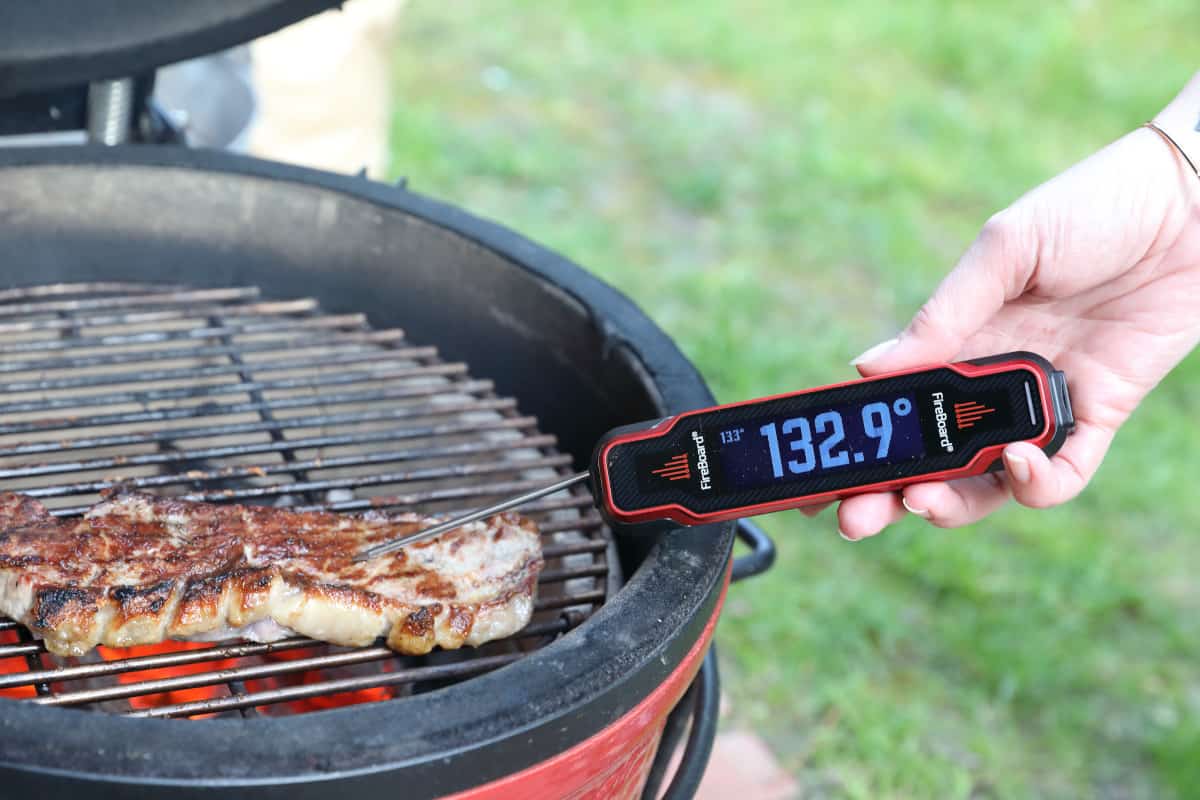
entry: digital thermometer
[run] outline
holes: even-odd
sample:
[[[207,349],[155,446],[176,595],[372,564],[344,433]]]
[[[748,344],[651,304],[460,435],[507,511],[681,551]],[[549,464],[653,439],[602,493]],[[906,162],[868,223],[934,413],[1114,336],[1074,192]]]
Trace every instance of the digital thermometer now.
[[[1029,441],[1050,454],[1058,450],[1074,426],[1065,376],[1042,357],[1028,352],[1015,352],[976,360],[901,372],[793,393],[682,413],[665,419],[619,428],[606,435],[595,450],[590,471],[599,508],[612,522],[633,523],[665,518],[689,525],[739,518],[829,501],[860,493],[890,491],[918,482],[954,480],[1002,468],[1001,452],[1010,442]]]
[[[893,491],[912,483],[953,480],[1003,468],[1001,453],[1007,444],[1026,440],[1053,455],[1075,427],[1065,376],[1042,357],[1025,351],[912,370],[744,402],[685,412],[671,417],[613,429],[597,445],[588,471],[363,552],[368,559],[586,481],[603,516],[613,523],[638,523],[665,519],[692,525],[745,517],[830,501],[861,493]]]

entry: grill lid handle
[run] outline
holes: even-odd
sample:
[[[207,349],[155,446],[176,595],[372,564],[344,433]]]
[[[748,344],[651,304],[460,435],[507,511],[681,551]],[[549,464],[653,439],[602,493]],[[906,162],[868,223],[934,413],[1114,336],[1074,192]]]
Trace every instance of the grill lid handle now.
[[[768,534],[756,523],[749,519],[744,518],[738,521],[736,532],[738,538],[751,548],[751,553],[735,558],[732,569],[731,580],[735,582],[758,575],[768,570],[776,560],[776,546]]]

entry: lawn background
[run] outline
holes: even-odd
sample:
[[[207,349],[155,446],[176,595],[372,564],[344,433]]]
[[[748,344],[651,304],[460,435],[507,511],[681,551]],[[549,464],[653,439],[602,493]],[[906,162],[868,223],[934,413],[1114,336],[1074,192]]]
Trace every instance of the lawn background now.
[[[574,259],[629,294],[680,343],[724,402],[845,379],[851,356],[898,331],[990,215],[1032,187],[1153,115],[1198,67],[1196,7],[1188,2],[790,2],[413,2],[405,10],[395,50],[391,172],[422,191],[506,224]],[[1200,792],[1200,627],[1197,623],[1200,496],[1196,486],[1200,361],[1193,355],[1136,412],[1088,492],[1069,506],[1041,513],[1013,507],[965,531],[938,531],[910,518],[878,539],[851,546],[837,537],[832,516],[775,515],[764,520],[781,549],[774,572],[732,590],[718,634],[732,721],[761,731],[808,797],[1187,797]]]

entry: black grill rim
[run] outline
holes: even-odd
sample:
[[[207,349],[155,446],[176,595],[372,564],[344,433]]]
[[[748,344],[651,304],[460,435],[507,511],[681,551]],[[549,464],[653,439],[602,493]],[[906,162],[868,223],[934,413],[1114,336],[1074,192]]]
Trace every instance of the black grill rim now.
[[[378,703],[288,718],[208,721],[204,724],[123,718],[0,700],[0,779],[13,788],[45,789],[44,780],[54,775],[61,788],[139,783],[147,795],[186,786],[200,791],[252,785],[261,796],[308,797],[301,784],[326,793],[335,780],[339,788],[372,792],[403,785],[412,796],[438,796],[470,788],[530,766],[587,738],[628,712],[678,667],[712,616],[727,574],[735,526],[729,523],[662,532],[624,588],[580,628],[516,663],[452,688],[405,699],[404,703]],[[217,152],[162,147],[68,148],[0,151],[0,184],[22,167],[74,167],[154,178],[145,170],[180,170],[221,174],[231,180],[285,182],[298,196],[334,197],[355,211],[397,212],[478,245],[564,294],[584,312],[609,347],[644,384],[659,414],[712,404],[709,388],[672,341],[625,296],[554,253],[503,227],[410,191],[366,180]],[[0,198],[0,245],[8,226],[20,227],[22,214],[9,218]],[[589,455],[564,441],[564,448],[583,464]]]

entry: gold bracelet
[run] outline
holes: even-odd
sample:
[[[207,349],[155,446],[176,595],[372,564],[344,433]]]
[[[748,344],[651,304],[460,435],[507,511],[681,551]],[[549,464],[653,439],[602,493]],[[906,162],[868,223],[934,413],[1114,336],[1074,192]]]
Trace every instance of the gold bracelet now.
[[[1182,147],[1168,134],[1163,130],[1153,121],[1147,121],[1142,126],[1150,129],[1154,131],[1178,152],[1199,180],[1200,178],[1200,171],[1192,161]]]

